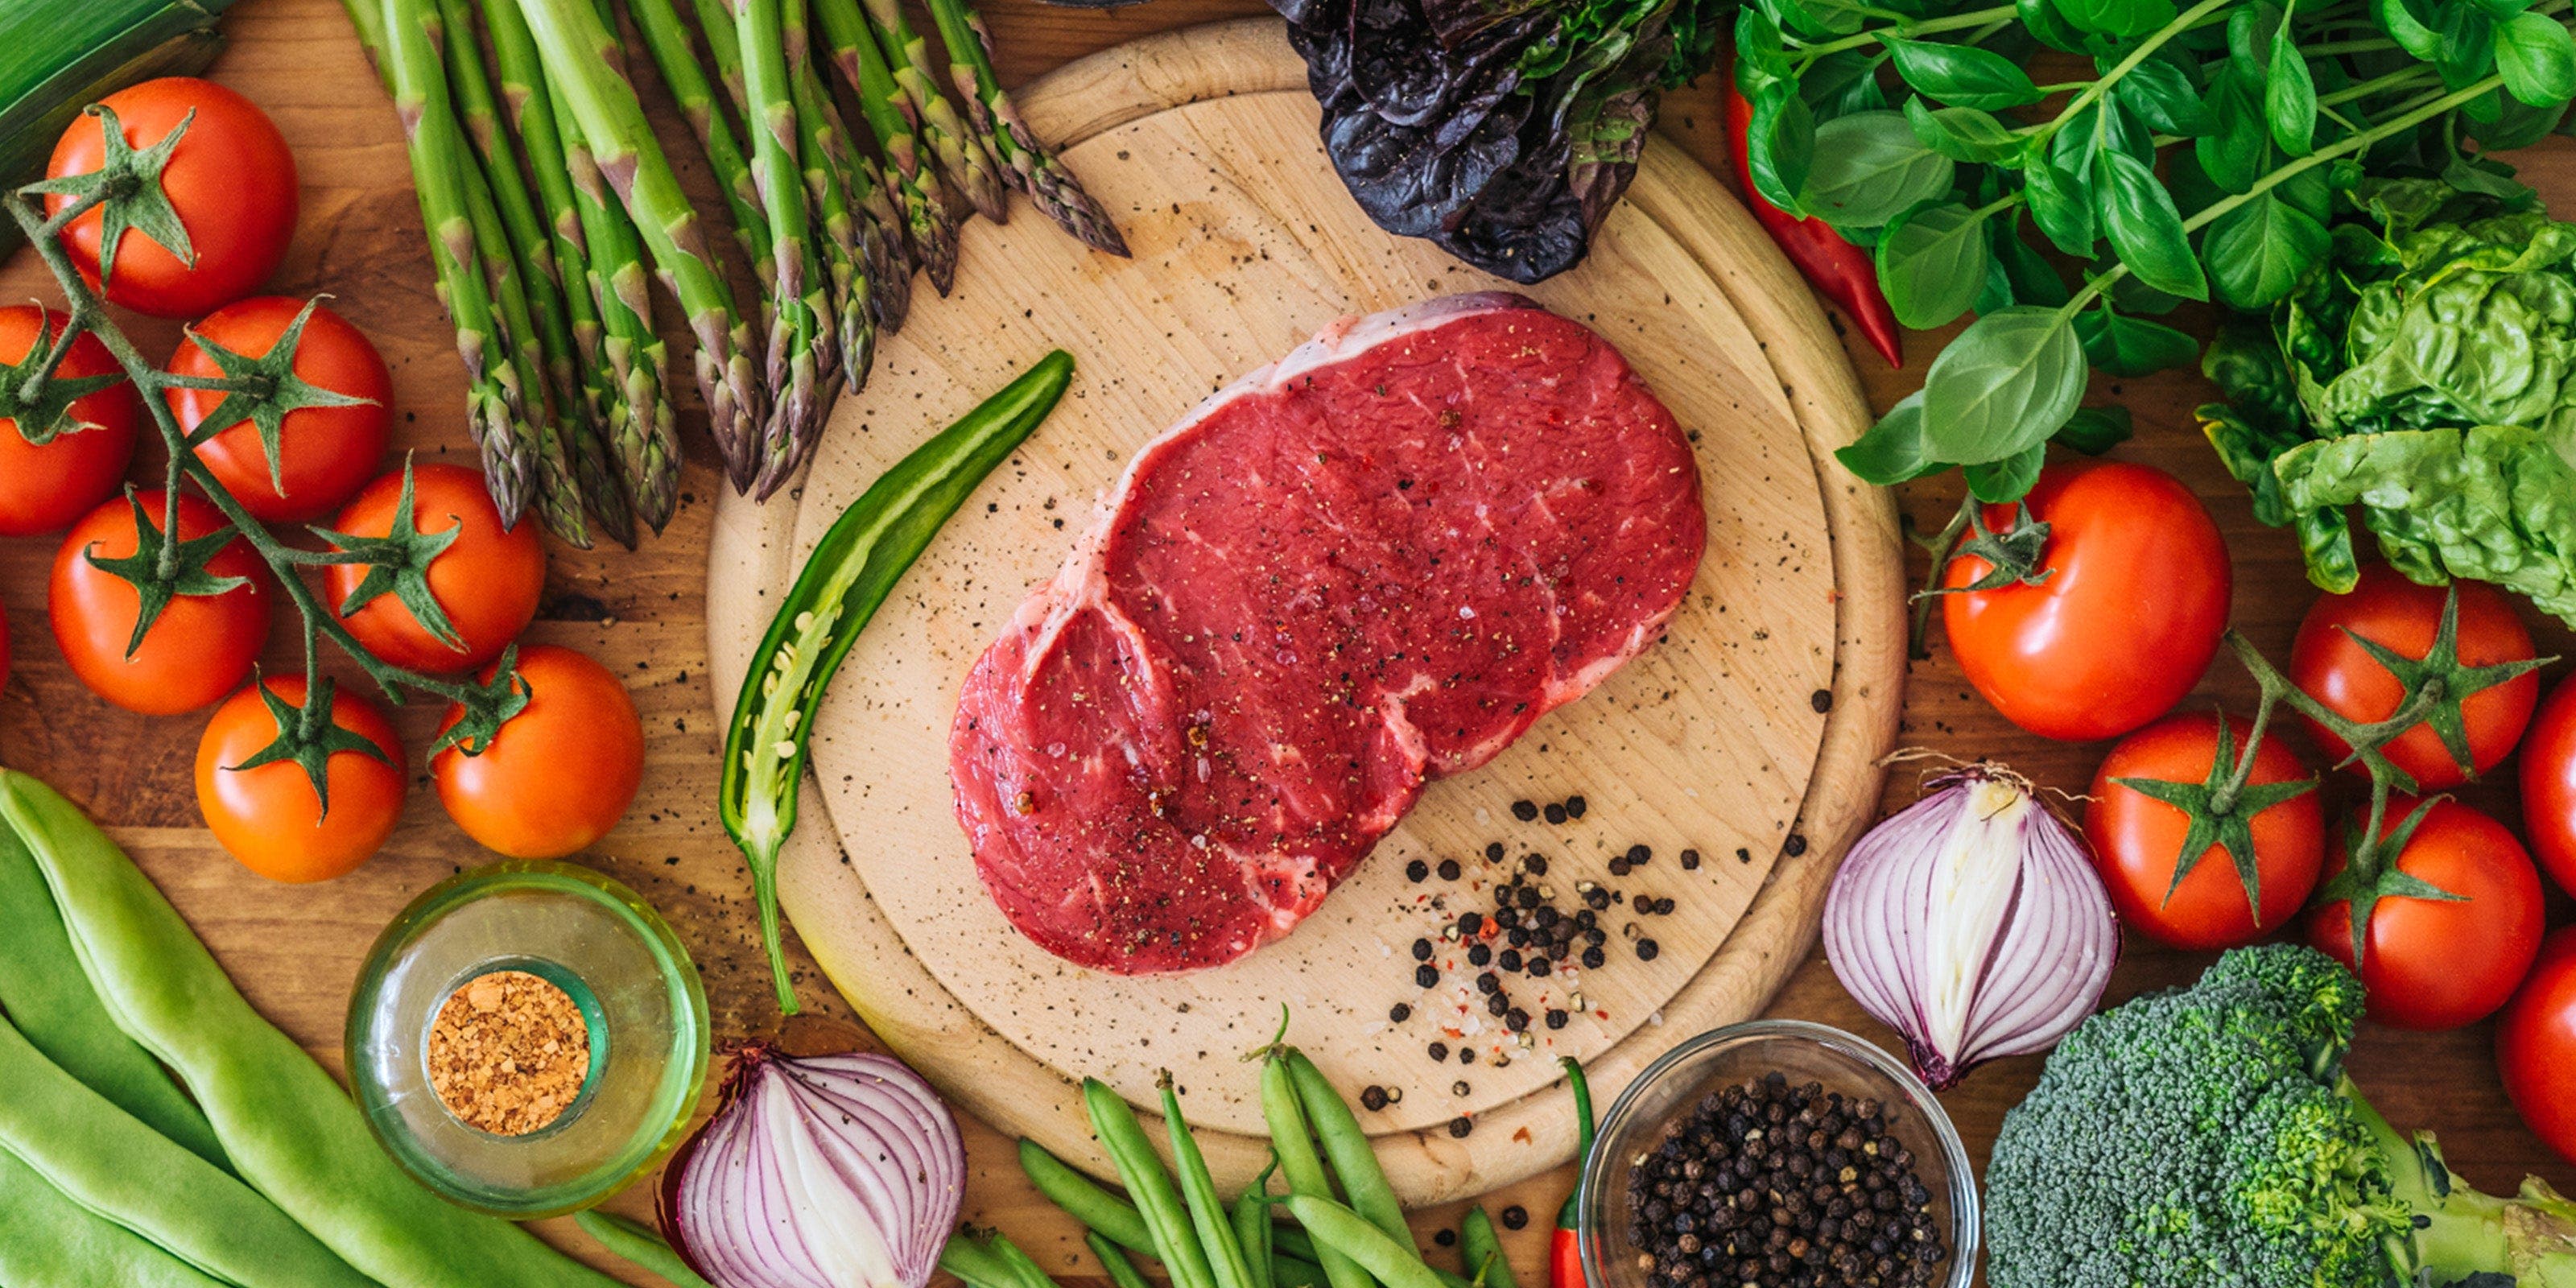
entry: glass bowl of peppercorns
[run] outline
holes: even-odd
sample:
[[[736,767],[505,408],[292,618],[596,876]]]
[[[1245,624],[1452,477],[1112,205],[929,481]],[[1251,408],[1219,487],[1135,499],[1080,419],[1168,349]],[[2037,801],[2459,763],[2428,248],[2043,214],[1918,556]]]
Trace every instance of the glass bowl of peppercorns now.
[[[1978,1199],[1972,1167],[1954,1127],[1935,1097],[1901,1062],[1854,1035],[1806,1021],[1766,1020],[1722,1028],[1684,1042],[1645,1070],[1613,1105],[1582,1168],[1579,1237],[1588,1288],[1969,1288],[1978,1243]]]

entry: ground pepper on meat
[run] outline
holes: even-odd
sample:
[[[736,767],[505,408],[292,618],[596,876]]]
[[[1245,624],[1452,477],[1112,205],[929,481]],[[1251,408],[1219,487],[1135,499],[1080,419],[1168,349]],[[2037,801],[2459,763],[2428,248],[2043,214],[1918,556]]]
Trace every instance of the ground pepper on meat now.
[[[1895,1137],[1886,1107],[1872,1098],[1850,1099],[1813,1081],[1794,1086],[1775,1072],[1707,1094],[1630,1170],[1626,1232],[1638,1272],[1655,1288],[1925,1288],[1936,1281],[1951,1252],[1909,1150]]]

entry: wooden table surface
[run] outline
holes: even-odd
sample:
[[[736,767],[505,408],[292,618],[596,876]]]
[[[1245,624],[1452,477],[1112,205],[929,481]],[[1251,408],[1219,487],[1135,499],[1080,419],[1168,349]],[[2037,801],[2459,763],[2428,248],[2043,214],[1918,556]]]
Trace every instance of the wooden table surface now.
[[[44,589],[56,542],[0,539],[0,603],[13,630],[15,665],[0,699],[0,762],[41,776],[101,818],[191,920],[253,1003],[336,1069],[346,1003],[362,956],[385,921],[428,884],[490,859],[445,817],[418,766],[403,826],[388,850],[351,877],[313,887],[273,885],[233,864],[201,826],[190,780],[201,716],[154,719],[121,712],[79,687],[50,641]],[[626,677],[645,719],[650,747],[645,787],[623,826],[583,858],[651,899],[677,928],[703,969],[720,1039],[767,1031],[777,1024],[740,862],[715,820],[713,797],[721,730],[706,687],[703,569],[716,475],[701,418],[683,412],[690,461],[676,522],[639,552],[552,549],[547,595],[530,639],[585,649]],[[265,106],[296,148],[303,179],[303,224],[273,288],[288,295],[321,292],[376,339],[393,369],[399,406],[398,446],[423,458],[474,459],[459,413],[462,374],[436,303],[398,126],[335,0],[244,0],[225,21],[232,45],[211,73]],[[2576,1191],[2576,1171],[2523,1128],[2497,1086],[2489,1025],[2429,1036],[2365,1027],[2352,1063],[2357,1081],[2396,1124],[2439,1130],[2455,1167],[2482,1187],[2509,1190],[2527,1170]],[[2129,405],[2140,433],[2116,455],[2169,469],[2196,487],[2225,531],[2236,562],[2235,623],[2278,660],[2312,598],[2291,537],[2253,522],[2243,490],[2223,473],[2189,415],[2212,391],[2193,371],[2136,380],[2095,379],[2091,400]],[[2054,789],[2082,792],[2104,748],[2048,742],[2013,729],[1975,696],[1939,646],[1911,675],[1903,743],[1963,758],[1995,756]],[[1013,83],[1140,33],[1263,11],[1260,0],[1162,0],[1118,11],[1054,10],[1030,0],[986,0],[1004,79]],[[970,1121],[968,1219],[1006,1229],[1062,1274],[1088,1275],[1071,1226],[1021,1181],[1007,1139]],[[1981,1165],[2003,1112],[2027,1091],[2041,1063],[2035,1057],[1989,1065],[1943,1098]],[[1526,1285],[1543,1283],[1544,1230],[1571,1180],[1563,1169],[1487,1199],[1491,1208],[1524,1207],[1529,1228],[1504,1235]],[[1822,1021],[1891,1040],[1848,999],[1816,952],[1777,999],[1772,1013]],[[1712,79],[1668,97],[1658,126],[1715,169],[1724,161]],[[2113,999],[2189,980],[2208,959],[2161,949],[2132,936],[2112,985]],[[1908,336],[1907,367],[1894,371],[1851,335],[1846,346],[1877,409],[1913,390],[1943,334]],[[2576,213],[2576,147],[2558,138],[2521,158],[2557,210]],[[32,254],[0,262],[0,299],[60,298]],[[1950,485],[1904,488],[1902,506],[1918,527],[1939,528],[1958,500]],[[2224,658],[2195,695],[2250,710],[2252,685]],[[846,1019],[849,1013],[791,941],[808,1010]],[[438,712],[420,704],[396,714],[415,757],[426,746]],[[2509,782],[2489,782],[2462,796],[2516,819]],[[131,331],[149,354],[169,351],[177,327],[137,319]],[[1914,799],[1917,775],[1900,769],[1886,787],[1890,808]],[[2576,655],[2567,631],[2534,620],[2545,651]],[[292,633],[280,627],[266,663],[293,671]],[[1424,1241],[1459,1215],[1455,1207],[1416,1214]],[[579,1234],[550,1222],[545,1233],[597,1260]],[[613,1206],[648,1214],[650,1191],[638,1186]],[[2570,920],[2569,901],[2553,893],[2552,924]],[[695,152],[672,138],[674,160],[690,169]],[[2206,313],[2185,312],[2181,325],[2207,329]]]

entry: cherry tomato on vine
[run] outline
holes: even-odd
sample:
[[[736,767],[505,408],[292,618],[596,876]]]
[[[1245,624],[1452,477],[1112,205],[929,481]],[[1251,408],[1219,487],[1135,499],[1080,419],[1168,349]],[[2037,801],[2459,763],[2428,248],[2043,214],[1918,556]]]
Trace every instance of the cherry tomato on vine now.
[[[2499,1018],[2495,1055],[2505,1090],[2526,1124],[2563,1157],[2576,1162],[2576,925],[2553,931],[2542,945],[2534,967]]]
[[[2417,585],[2384,564],[2365,567],[2353,592],[2320,596],[2303,620],[2293,645],[2287,674],[2300,689],[2345,719],[2364,724],[2390,718],[2409,696],[2412,688],[2358,640],[2368,640],[2412,661],[2423,661],[2436,644],[2446,599],[2445,587]],[[2456,664],[2470,668],[2528,661],[2536,655],[2531,636],[2504,596],[2484,583],[2457,581]],[[2457,699],[2458,718],[2475,772],[2482,774],[2500,763],[2522,736],[2538,696],[2538,677],[2525,673]],[[2413,726],[2385,745],[2384,754],[2427,792],[2462,785],[2468,778],[2433,726]],[[2327,728],[2302,716],[2324,752],[2333,760],[2345,756],[2349,745]]]
[[[307,768],[291,751],[262,758],[281,738],[281,721],[297,723],[309,698],[306,680],[284,675],[242,689],[217,709],[201,738],[195,765],[196,793],[205,821],[225,850],[253,872],[279,882],[302,883],[336,878],[356,868],[380,849],[398,822],[408,785],[405,757],[397,733],[382,709],[360,694],[335,689],[330,710],[338,746],[316,747],[311,755],[328,785],[328,812]]]
[[[2323,825],[2318,797],[2300,759],[2275,735],[2263,739],[2245,783],[2221,801],[2252,725],[2242,718],[2228,718],[2224,740],[2216,714],[2176,714],[2128,735],[2113,747],[2096,772],[2083,826],[2109,894],[2122,922],[2169,946],[2205,951],[2247,945],[2291,921],[2313,890],[2323,861]],[[2259,914],[2238,865],[2240,851],[2260,896]],[[2211,821],[2200,827],[2175,797],[2192,801]],[[2187,874],[2175,879],[2188,842],[2194,851]]]
[[[2561,682],[2540,707],[2520,750],[2519,769],[2524,834],[2541,866],[2562,889],[2576,894],[2576,679]]]
[[[277,405],[287,408],[277,420],[274,460],[255,419],[239,419],[198,448],[198,457],[246,511],[266,523],[305,523],[331,513],[376,474],[392,433],[392,387],[389,372],[374,346],[357,328],[326,307],[315,304],[298,337],[289,369],[286,355],[264,364],[307,306],[303,300],[262,295],[228,305],[195,324],[167,366],[176,374],[213,378],[254,372],[277,381]],[[180,426],[191,435],[228,400],[224,391],[174,388],[167,397]],[[208,344],[233,355],[219,359]],[[237,404],[227,419],[249,410]]]
[[[2451,1029],[2483,1018],[2504,1004],[2531,969],[2543,931],[2543,895],[2537,872],[2519,842],[2500,823],[2471,807],[2437,798],[2364,898],[2368,906],[2361,977],[2371,1018],[2396,1027],[2423,1030]],[[2305,935],[2311,945],[2352,967],[2354,936],[2344,848],[2339,844],[2329,856],[2322,902],[2309,912]],[[2396,795],[2388,802],[2382,836],[2398,837],[2420,802]]]
[[[157,550],[167,495],[150,490],[103,503],[73,527],[58,550],[49,583],[49,614],[55,639],[82,684],[114,704],[143,714],[170,715],[202,708],[243,684],[269,635],[273,588],[267,569],[254,550],[238,536],[214,550],[201,569],[208,578],[244,580],[213,595],[174,594],[129,655],[142,604],[136,585],[95,562],[131,559],[141,544],[135,511],[139,502]],[[210,536],[226,525],[212,504],[184,493],[179,499],[177,534],[183,543]]]
[[[19,421],[0,415],[0,536],[28,536],[63,529],[115,492],[132,458],[142,408],[131,384],[122,380],[75,400],[69,408],[70,425],[60,426],[44,447],[32,444]],[[18,382],[35,373],[68,321],[67,316],[29,304],[0,308],[0,378]],[[57,379],[82,379],[122,373],[110,353],[93,334],[76,338],[54,373]]]
[[[2143,464],[2100,461],[2048,466],[2026,500],[2033,519],[2050,526],[2034,575],[2045,580],[1943,595],[1946,635],[1964,673],[1981,695],[2014,724],[2042,736],[2082,742],[2134,731],[2172,709],[2207,669],[2226,626],[2233,573],[2219,530],[2197,498],[2175,477]],[[1955,590],[1983,578],[1994,565],[1970,554],[1951,562],[1943,584]],[[2014,506],[1987,506],[1982,520],[1999,532],[2014,524]]]
[[[540,645],[520,650],[515,667],[528,701],[476,755],[454,746],[435,754],[431,767],[440,797],[451,817],[481,845],[513,858],[555,858],[581,851],[607,834],[625,813],[640,786],[645,748],[640,718],[628,690],[612,672],[589,657],[566,648]],[[442,737],[460,721],[464,708],[456,704],[441,725]],[[488,668],[482,678],[489,685],[498,668]]]
[[[326,577],[328,606],[363,644],[381,660],[427,674],[456,674],[490,663],[533,620],[543,588],[546,559],[534,522],[505,530],[480,473],[454,465],[426,464],[412,467],[413,502],[405,535],[419,538],[418,551],[427,561],[422,583],[446,619],[453,637],[442,639],[390,588],[351,611],[343,610],[371,572],[368,565],[333,565]],[[329,526],[338,533],[359,538],[386,538],[402,515],[405,472],[396,468],[365,485]],[[433,555],[428,547],[445,542]]]
[[[250,100],[221,85],[191,77],[166,77],[143,82],[107,96],[97,105],[115,113],[124,145],[111,149],[95,109],[76,118],[57,142],[48,170],[48,179],[98,173],[115,161],[142,162],[185,120],[188,128],[169,153],[155,180],[182,228],[192,261],[142,227],[130,226],[115,246],[104,295],[113,303],[162,318],[195,317],[250,294],[273,273],[287,249],[298,215],[297,173],[292,154],[273,122]],[[93,210],[72,223],[63,236],[66,249],[84,276],[96,285],[100,271],[103,211]],[[79,200],[73,193],[53,193],[46,198],[48,215],[59,214]]]

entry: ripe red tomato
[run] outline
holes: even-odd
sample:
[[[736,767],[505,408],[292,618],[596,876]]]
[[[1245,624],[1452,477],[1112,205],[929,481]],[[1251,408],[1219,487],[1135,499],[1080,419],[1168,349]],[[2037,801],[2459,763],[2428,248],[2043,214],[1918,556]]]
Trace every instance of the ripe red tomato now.
[[[241,685],[267,640],[273,590],[267,569],[250,545],[237,538],[218,550],[205,567],[214,577],[245,577],[247,582],[211,596],[177,596],[170,601],[130,657],[127,650],[140,613],[140,598],[134,585],[90,561],[133,556],[140,541],[129,500],[120,496],[97,507],[68,533],[52,566],[48,604],[54,637],[77,677],[89,688],[116,705],[145,714],[170,715],[202,708]],[[180,497],[177,528],[182,540],[206,536],[224,525],[213,505],[190,494]],[[164,492],[140,492],[139,499],[155,528],[164,523]]]
[[[492,662],[534,617],[543,588],[546,558],[534,523],[505,529],[479,472],[452,465],[428,464],[414,467],[414,530],[434,536],[453,530],[457,537],[429,563],[426,578],[431,595],[446,615],[460,645],[435,637],[393,593],[381,595],[349,614],[341,610],[370,569],[364,565],[333,565],[327,576],[328,605],[380,660],[425,673],[454,675]],[[330,526],[351,536],[382,537],[392,532],[405,474],[398,469],[379,476],[352,499]]]
[[[374,346],[358,329],[326,307],[316,306],[302,333],[292,361],[294,376],[322,391],[367,400],[357,405],[299,407],[283,416],[274,471],[257,426],[249,420],[238,421],[198,448],[199,458],[251,515],[267,523],[304,523],[330,514],[375,474],[392,436],[392,391],[389,372]],[[302,300],[263,295],[230,304],[194,325],[192,335],[249,359],[267,356],[304,307]],[[177,388],[167,396],[181,427],[192,434],[226,397],[221,391]],[[183,340],[167,369],[185,376],[220,377],[226,373],[196,338]]]
[[[62,529],[114,493],[132,457],[142,407],[130,383],[121,381],[75,401],[72,414],[89,428],[59,434],[42,448],[29,443],[15,420],[0,416],[0,536],[27,536]],[[61,333],[67,317],[32,305],[0,307],[0,367],[25,361],[41,333],[50,345]],[[62,378],[84,378],[119,372],[116,362],[95,336],[85,334],[75,341],[56,372]]]
[[[2542,868],[2565,890],[2576,894],[2576,678],[2561,683],[2541,706],[2521,749],[2519,772],[2525,834]]]
[[[2385,719],[2397,710],[2407,691],[2394,674],[2353,640],[2356,635],[2411,659],[2423,659],[2437,637],[2446,588],[2418,585],[2382,564],[2364,568],[2356,588],[2348,594],[2321,596],[2309,610],[2293,643],[2288,675],[2299,688],[2342,717],[2362,724]],[[2502,594],[2484,583],[2460,581],[2456,647],[2461,665],[2475,667],[2534,658],[2533,639]],[[2472,694],[2460,703],[2474,769],[2482,774],[2502,761],[2522,736],[2538,696],[2538,677],[2528,674]],[[2458,786],[2468,779],[2431,727],[2418,724],[2384,746],[2385,755],[2427,792]],[[2342,739],[2302,716],[2328,757],[2340,760],[2350,748]]]
[[[405,757],[396,731],[380,707],[348,689],[336,690],[332,705],[332,725],[362,737],[383,755],[382,761],[356,750],[334,750],[325,764],[329,795],[327,814],[304,766],[288,758],[245,769],[235,768],[278,741],[280,724],[255,687],[245,687],[218,708],[201,738],[194,770],[197,796],[204,819],[226,851],[255,873],[281,882],[302,883],[336,878],[354,869],[380,849],[398,822],[408,785]],[[303,676],[266,678],[261,684],[298,712],[308,699]]]
[[[2397,858],[2394,869],[2457,897],[2450,900],[2387,894],[2378,900],[2369,917],[2364,963],[2358,973],[2367,990],[2370,1017],[2384,1024],[2417,1030],[2451,1029],[2483,1018],[2505,1003],[2530,970],[2543,930],[2542,892],[2537,872],[2519,842],[2499,822],[2470,807],[2443,799],[2434,803]],[[2310,944],[2353,966],[2350,902],[2338,899],[2311,909],[2305,930]],[[2389,802],[2382,836],[2394,831],[2419,802],[2399,795]],[[2328,858],[2327,891],[2347,863],[2340,843]]]
[[[2247,945],[2289,922],[2313,891],[2323,860],[2322,810],[2314,790],[2263,807],[2247,821],[2262,903],[2258,915],[2230,853],[2222,845],[2208,845],[2179,885],[2173,881],[2190,825],[2185,810],[2114,780],[2145,779],[2190,785],[2205,784],[2217,759],[2217,715],[2188,712],[2168,717],[2122,739],[2104,759],[2093,781],[2083,827],[2114,906],[2123,922],[2165,944],[2202,951]],[[2293,782],[2308,777],[2298,758],[2276,735],[2266,739],[2256,754],[2249,788]],[[2251,723],[2231,717],[2230,765],[2241,752]]]
[[[1944,620],[1950,645],[1969,681],[1999,712],[2027,731],[2079,742],[2125,734],[2168,712],[2202,676],[2218,647],[2228,616],[2233,571],[2219,531],[2199,501],[2180,481],[2153,467],[2119,462],[2085,462],[2047,467],[2027,499],[2034,518],[2051,526],[2041,565],[2045,581],[1943,596]],[[1966,556],[1951,563],[1945,585],[1968,586],[1991,570],[1986,560]],[[1984,521],[1998,530],[2014,521],[2012,506],[1988,506]]]
[[[129,228],[117,247],[106,296],[111,302],[158,317],[195,317],[250,294],[273,273],[285,253],[297,220],[299,196],[294,158],[273,122],[245,97],[223,86],[192,77],[168,77],[143,82],[100,100],[115,113],[127,144],[140,152],[160,142],[193,111],[195,115],[160,175],[161,188],[188,235],[193,266],[136,228]],[[100,117],[84,113],[69,125],[53,151],[48,178],[97,172],[105,165],[106,145]],[[66,229],[65,244],[76,265],[95,285],[101,249],[101,212],[91,211]],[[48,214],[58,213],[75,203],[68,193],[48,196]]]
[[[2505,1090],[2527,1125],[2563,1157],[2576,1162],[2576,925],[2555,930],[2543,943],[2531,973],[2500,1016],[2496,1040],[2497,1061]]]
[[[640,786],[645,748],[640,718],[629,693],[617,677],[593,659],[567,648],[541,645],[521,649],[515,665],[530,700],[476,756],[454,746],[436,754],[431,767],[441,800],[452,818],[479,843],[506,856],[527,859],[557,858],[583,850],[607,834],[623,816]],[[464,715],[462,705],[452,706],[441,726],[442,738]],[[487,668],[482,677],[489,684],[497,668]]]

